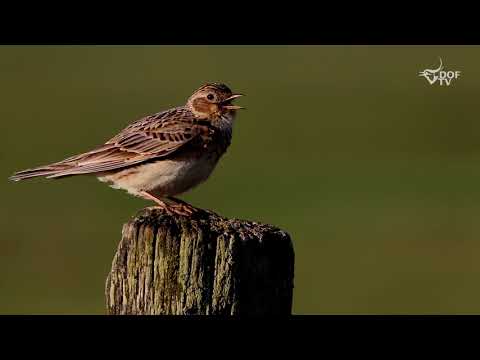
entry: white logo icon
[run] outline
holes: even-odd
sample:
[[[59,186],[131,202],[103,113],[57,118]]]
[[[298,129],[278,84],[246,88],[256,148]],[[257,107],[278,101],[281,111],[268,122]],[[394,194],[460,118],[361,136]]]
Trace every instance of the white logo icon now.
[[[444,66],[441,58],[439,58],[440,62],[440,66],[435,69],[426,69],[418,73],[420,77],[425,77],[429,84],[432,85],[437,82],[438,82],[440,86],[447,85],[448,87],[451,83],[452,79],[458,79],[460,75],[460,71],[443,71]]]

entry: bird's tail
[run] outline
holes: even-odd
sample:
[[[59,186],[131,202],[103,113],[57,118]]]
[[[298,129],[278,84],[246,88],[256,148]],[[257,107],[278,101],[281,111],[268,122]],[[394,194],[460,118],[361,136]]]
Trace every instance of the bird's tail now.
[[[72,165],[55,163],[50,165],[42,166],[30,169],[23,170],[15,173],[8,179],[14,181],[18,181],[36,177],[44,177],[48,178],[55,177],[61,177],[59,176],[54,176],[66,170],[70,169]]]
[[[109,155],[114,147],[112,144],[107,144],[99,147],[91,151],[73,156],[58,162],[21,171],[15,173],[8,179],[14,181],[18,181],[36,177],[56,178],[60,178],[95,172],[100,168],[98,166],[92,169],[91,163],[92,159],[97,161],[101,161],[108,155]]]

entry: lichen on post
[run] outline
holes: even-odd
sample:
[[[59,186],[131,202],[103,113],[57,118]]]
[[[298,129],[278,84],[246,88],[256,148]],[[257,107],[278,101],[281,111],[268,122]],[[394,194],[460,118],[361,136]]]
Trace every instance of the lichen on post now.
[[[159,209],[146,208],[124,225],[121,240],[113,260],[111,269],[106,282],[107,314],[214,315],[290,315],[292,306],[294,265],[294,252],[290,236],[284,231],[270,225],[222,217],[210,211],[200,210],[191,217],[169,215]]]

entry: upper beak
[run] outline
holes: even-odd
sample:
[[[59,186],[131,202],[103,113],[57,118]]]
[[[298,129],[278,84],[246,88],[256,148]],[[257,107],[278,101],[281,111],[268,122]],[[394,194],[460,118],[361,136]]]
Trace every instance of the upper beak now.
[[[239,109],[243,109],[245,108],[240,106],[234,105],[223,105],[223,108],[228,109],[235,110]],[[239,97],[244,96],[244,94],[241,94],[237,93],[239,94],[234,94],[229,97],[222,102],[227,102],[235,99]]]
[[[244,94],[243,94],[237,93],[239,94],[234,94],[229,97],[223,101],[229,101],[239,97],[244,96]]]

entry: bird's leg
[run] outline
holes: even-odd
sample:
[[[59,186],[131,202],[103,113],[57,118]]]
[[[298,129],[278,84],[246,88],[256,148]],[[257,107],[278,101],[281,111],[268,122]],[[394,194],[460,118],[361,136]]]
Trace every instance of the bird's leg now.
[[[140,194],[146,199],[154,201],[158,206],[160,208],[166,212],[170,214],[172,214],[170,210],[168,205],[165,202],[149,193],[146,191],[140,191]]]
[[[146,191],[141,191],[140,194],[145,198],[154,201],[158,206],[160,208],[170,215],[176,214],[180,215],[189,216],[194,212],[190,210],[189,209],[189,208],[183,205],[171,205],[156,197],[150,193]]]
[[[196,208],[184,201],[176,198],[174,197],[168,197],[166,198],[175,203],[175,205],[171,205],[172,208],[175,209],[179,209],[180,211],[189,213],[189,215],[190,215],[198,211]]]

